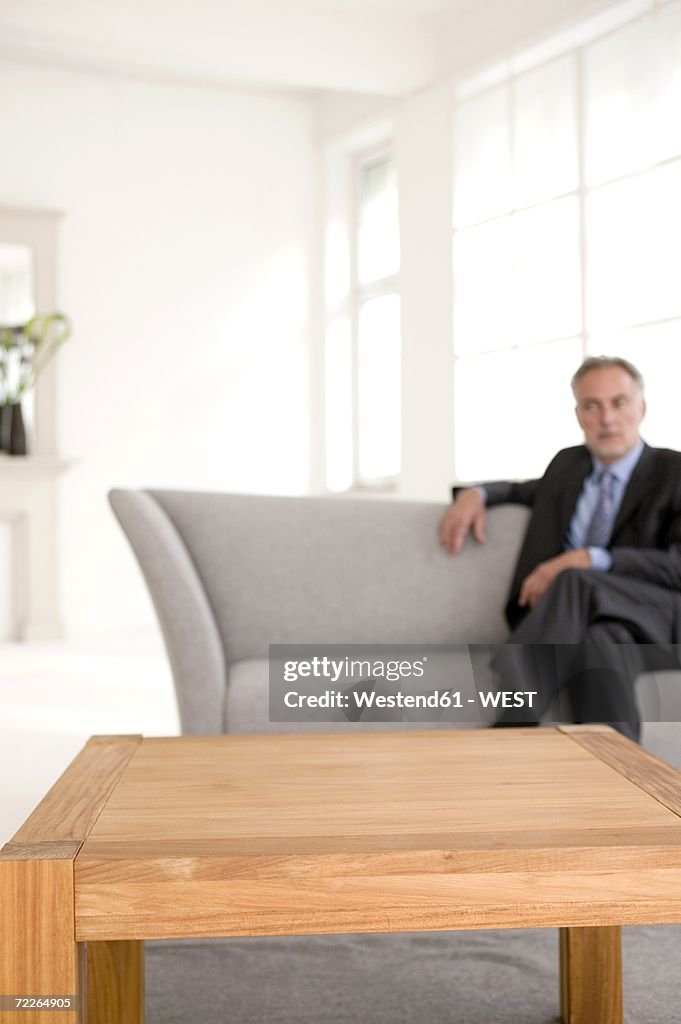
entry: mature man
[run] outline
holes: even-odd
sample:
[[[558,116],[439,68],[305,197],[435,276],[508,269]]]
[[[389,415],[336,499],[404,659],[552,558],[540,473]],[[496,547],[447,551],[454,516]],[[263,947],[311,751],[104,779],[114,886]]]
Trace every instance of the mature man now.
[[[485,507],[508,502],[525,504],[533,510],[518,559],[505,613],[513,633],[491,663],[509,689],[538,690],[534,711],[510,712],[500,724],[537,721],[559,687],[567,686],[576,722],[608,722],[633,739],[639,739],[640,723],[634,696],[634,681],[641,671],[679,667],[676,643],[681,641],[681,452],[652,448],[643,442],[638,431],[646,410],[641,373],[621,357],[586,358],[572,379],[577,418],[584,434],[584,445],[562,450],[555,456],[541,479],[517,483],[498,482],[454,491],[454,500],[440,524],[440,542],[450,554],[460,553],[469,530],[480,543],[485,539]]]

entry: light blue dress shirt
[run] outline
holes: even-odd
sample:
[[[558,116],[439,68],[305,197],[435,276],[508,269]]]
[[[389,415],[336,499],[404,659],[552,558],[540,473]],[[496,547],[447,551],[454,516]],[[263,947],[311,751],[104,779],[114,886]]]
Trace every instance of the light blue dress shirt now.
[[[597,457],[593,456],[593,466],[592,471],[585,480],[566,534],[564,550],[572,550],[585,547],[584,540],[597,506],[600,494],[599,478],[604,469],[608,469],[613,476],[613,498],[612,521],[614,525],[626,487],[644,448],[644,441],[639,439],[637,445],[619,460],[606,467]],[[610,570],[612,563],[612,557],[609,551],[604,548],[591,546],[587,549],[591,560],[591,568],[606,572]],[[483,484],[474,488],[480,493],[484,501],[487,502],[487,492]]]
[[[593,456],[593,470],[585,480],[567,531],[565,542],[565,551],[584,547],[584,540],[598,503],[600,492],[599,478],[604,469],[608,469],[613,476],[613,502],[612,519],[614,523],[619,510],[624,492],[643,450],[644,442],[640,439],[638,444],[622,458],[606,467],[597,457]],[[607,549],[599,547],[588,547],[592,568],[601,571],[609,571],[612,564],[612,556]]]

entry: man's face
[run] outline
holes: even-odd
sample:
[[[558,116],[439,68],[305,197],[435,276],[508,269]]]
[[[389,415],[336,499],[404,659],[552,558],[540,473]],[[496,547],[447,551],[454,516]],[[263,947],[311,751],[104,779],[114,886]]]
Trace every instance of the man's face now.
[[[639,439],[639,425],[645,413],[645,401],[636,383],[626,371],[617,366],[591,370],[576,385],[576,416],[584,433],[585,443],[589,450],[605,464],[615,462],[636,446]]]

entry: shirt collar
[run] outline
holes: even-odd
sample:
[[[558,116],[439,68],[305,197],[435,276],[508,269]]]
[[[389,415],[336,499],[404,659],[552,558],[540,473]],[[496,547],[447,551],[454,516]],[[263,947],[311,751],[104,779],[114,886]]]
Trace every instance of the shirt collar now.
[[[603,471],[607,470],[620,482],[627,483],[642,453],[644,446],[644,442],[640,437],[636,446],[617,461],[606,466],[602,461],[595,456],[592,456],[593,466],[593,478],[598,479]]]

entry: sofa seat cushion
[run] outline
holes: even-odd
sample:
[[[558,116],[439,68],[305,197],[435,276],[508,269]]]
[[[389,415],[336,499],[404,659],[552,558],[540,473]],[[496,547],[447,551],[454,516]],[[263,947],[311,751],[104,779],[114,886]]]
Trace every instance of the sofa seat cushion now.
[[[467,728],[488,724],[493,719],[493,711],[480,708],[476,692],[476,683],[492,686],[493,682],[487,667],[488,648],[462,645],[459,649],[450,649],[442,658],[442,665],[435,673],[436,687],[459,689],[464,707],[459,714],[455,711],[385,709],[379,712],[374,711],[371,720],[365,720],[366,714],[361,715],[358,721],[349,721],[342,710],[325,710],[322,720],[278,722],[269,720],[269,661],[265,659],[247,659],[230,666],[224,716],[224,731],[230,733],[322,732],[357,731],[379,731],[400,729]],[[394,692],[394,686],[385,683],[386,692]],[[469,696],[476,701],[474,705],[467,704]],[[380,681],[375,688],[380,692],[383,685]],[[304,715],[302,711],[295,717],[303,719]],[[437,656],[431,651],[432,660]]]

